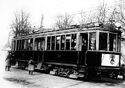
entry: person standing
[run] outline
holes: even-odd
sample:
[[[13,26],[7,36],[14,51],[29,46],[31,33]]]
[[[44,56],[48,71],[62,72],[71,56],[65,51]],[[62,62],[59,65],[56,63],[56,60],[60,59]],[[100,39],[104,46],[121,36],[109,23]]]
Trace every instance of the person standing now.
[[[28,63],[28,67],[29,75],[33,75],[34,70],[35,66],[34,68],[34,62],[31,58]]]
[[[6,59],[5,62],[6,62],[5,71],[10,71],[11,63],[11,58],[10,54],[8,54]]]

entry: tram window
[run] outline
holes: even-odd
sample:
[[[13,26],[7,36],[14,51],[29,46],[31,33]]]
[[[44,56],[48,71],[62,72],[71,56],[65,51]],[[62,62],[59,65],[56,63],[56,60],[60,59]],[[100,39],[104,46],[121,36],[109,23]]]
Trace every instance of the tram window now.
[[[18,45],[18,50],[21,50],[21,40],[17,41],[19,42]]]
[[[17,50],[21,49],[20,48],[20,40],[17,40]]]
[[[99,38],[99,50],[107,50],[107,33],[101,33],[100,31]]]
[[[20,50],[20,44],[21,46],[20,41],[20,40],[18,40],[18,50]]]
[[[70,50],[70,44],[71,36],[70,35],[66,35],[66,50]]]
[[[23,40],[21,40],[21,50],[23,50]]]
[[[17,39],[17,43],[16,50],[18,50],[18,45],[19,47],[18,43],[19,43]]]
[[[39,45],[40,41],[39,43],[40,39],[38,38],[36,38],[35,41],[35,46],[34,46],[36,51],[40,49],[39,48],[40,44]]]
[[[17,41],[16,39],[15,44],[14,50],[17,50]]]
[[[121,50],[121,38],[120,40],[121,37],[122,36],[118,34],[117,39],[118,39],[117,42],[117,51],[120,52]]]
[[[65,35],[61,35],[61,50],[65,50]]]
[[[17,39],[16,44],[15,50],[17,50],[18,45],[18,41]]]
[[[17,40],[17,44],[16,49],[18,52],[19,40]]]
[[[45,50],[45,38],[41,38],[41,50]]]
[[[52,44],[51,49],[54,50],[55,50],[55,36],[52,36]]]
[[[52,37],[47,37],[47,50],[50,50],[51,38]]]
[[[109,37],[109,51],[116,51],[116,34],[111,34],[110,32]]]
[[[22,50],[24,50],[24,40],[22,40]]]
[[[14,41],[12,41],[12,50],[14,50]]]
[[[44,38],[36,38],[35,41],[35,50],[42,51],[40,50],[44,50],[44,45],[45,41]]]
[[[22,50],[22,43],[23,43],[21,39],[20,41],[20,50]]]
[[[60,48],[60,36],[56,36],[56,50],[59,50]]]
[[[12,49],[15,51],[16,42],[15,39],[12,43]]]
[[[26,40],[28,39],[24,40],[24,50],[27,50],[28,44],[28,40]]]
[[[88,45],[88,33],[82,33],[80,39],[80,40],[82,47],[81,48],[83,52],[86,52]]]
[[[37,47],[39,48],[37,48],[40,52],[41,48],[41,39],[38,39],[38,46]]]
[[[91,32],[89,35],[89,49],[92,50],[96,50],[96,33],[95,32]]]
[[[72,34],[71,41],[71,50],[76,50],[76,34]]]
[[[20,47],[20,40],[18,40],[18,51]]]
[[[28,39],[28,43],[27,48],[28,50],[32,50],[33,43],[33,39]]]
[[[22,50],[22,40],[20,40],[20,50]]]
[[[23,50],[23,40],[21,40],[21,50]]]

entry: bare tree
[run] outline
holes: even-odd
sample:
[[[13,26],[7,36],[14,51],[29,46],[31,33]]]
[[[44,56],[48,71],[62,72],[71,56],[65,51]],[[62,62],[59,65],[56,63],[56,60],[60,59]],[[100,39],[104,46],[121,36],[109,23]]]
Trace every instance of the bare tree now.
[[[79,21],[80,25],[87,24],[88,23],[92,23],[94,19],[93,19],[91,11],[87,12],[80,12],[80,20]]]
[[[125,8],[125,5],[124,7],[125,1],[123,0],[119,0],[119,3],[117,9],[117,16],[118,14],[117,20],[121,23],[124,28],[125,26],[125,10],[124,12]]]
[[[125,9],[124,2],[125,4],[124,0],[119,0],[119,3],[117,4],[113,7],[108,8],[106,4],[105,5],[104,0],[102,4],[102,5],[99,6],[98,9],[99,7],[98,12],[100,14],[97,15],[98,21],[98,22],[102,22],[103,23],[108,21],[109,22],[114,23],[119,22],[123,25],[125,26],[125,12],[124,11]]]
[[[103,2],[97,9],[97,13],[98,13],[96,17],[97,17],[97,22],[100,23],[104,23],[106,21],[107,9],[106,4]]]
[[[12,22],[11,27],[15,35],[15,36],[26,35],[30,32],[31,28],[30,29],[31,26],[29,20],[29,14],[28,14],[22,10],[20,13],[15,13],[15,17],[13,23]]]
[[[71,15],[65,14],[64,16],[62,15],[57,16],[56,25],[57,28],[61,29],[65,29],[66,28],[71,26],[69,25],[71,25],[73,21],[73,17]]]
[[[81,18],[79,22],[80,22],[80,24],[84,25],[85,24],[97,22],[100,23],[104,23],[107,19],[107,13],[108,11],[107,6],[104,2],[98,6],[97,9],[91,10],[86,12],[82,12],[80,13],[81,17],[79,18]]]
[[[104,24],[105,23],[110,22],[111,23],[118,20],[116,20],[118,17],[118,13],[116,7],[114,8],[108,8],[107,4],[103,1],[97,8],[91,11],[84,12],[80,14],[81,16],[81,20],[80,24],[83,23],[81,24],[94,23],[95,22]]]

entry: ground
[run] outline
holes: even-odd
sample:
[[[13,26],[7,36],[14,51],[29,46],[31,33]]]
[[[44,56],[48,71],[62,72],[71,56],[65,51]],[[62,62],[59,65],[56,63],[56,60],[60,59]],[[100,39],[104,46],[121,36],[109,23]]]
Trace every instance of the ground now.
[[[25,70],[17,69],[15,66],[11,68],[11,71],[5,71],[4,69],[4,60],[2,58],[5,58],[5,56],[1,56],[1,62],[3,61],[3,63],[0,64],[0,83],[1,81],[0,86],[0,88],[125,88],[125,81],[120,80],[116,80],[106,79],[106,81],[95,81],[97,82],[93,81],[85,81],[70,79],[62,77],[55,76],[48,74],[47,74],[36,72],[35,71],[33,75],[29,75],[27,70]],[[3,54],[5,54],[4,52]]]

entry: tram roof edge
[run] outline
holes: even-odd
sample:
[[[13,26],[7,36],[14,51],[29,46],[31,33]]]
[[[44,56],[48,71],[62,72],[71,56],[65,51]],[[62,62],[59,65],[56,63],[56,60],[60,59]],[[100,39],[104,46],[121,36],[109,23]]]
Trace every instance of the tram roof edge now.
[[[21,35],[16,37],[26,36],[30,35],[28,36],[32,35],[30,36],[37,34],[35,35],[45,33],[55,32],[59,32],[70,31],[68,32],[73,31],[89,31],[94,30],[98,30],[102,31],[100,30],[105,31],[117,32],[121,33],[121,32],[120,28],[119,28],[112,24],[101,24],[97,25],[88,25],[90,26],[84,25],[72,25],[72,27],[61,29],[56,30],[48,29],[43,29],[39,31],[32,33],[31,33],[27,35]]]

